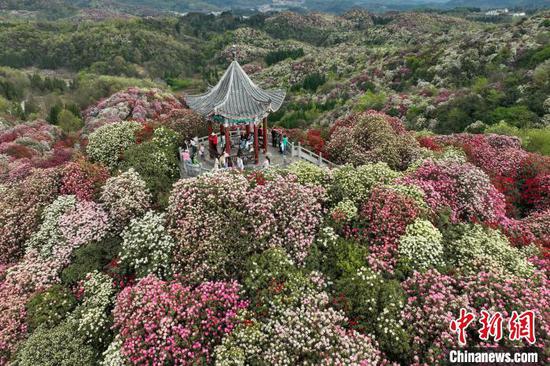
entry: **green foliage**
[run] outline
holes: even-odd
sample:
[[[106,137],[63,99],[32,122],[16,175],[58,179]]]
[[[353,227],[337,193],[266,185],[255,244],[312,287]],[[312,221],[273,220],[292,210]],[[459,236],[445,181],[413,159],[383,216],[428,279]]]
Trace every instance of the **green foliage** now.
[[[133,168],[141,177],[146,183],[148,188],[156,198],[156,201],[162,206],[166,206],[168,202],[168,198],[173,184],[179,177],[177,154],[177,143],[178,137],[176,133],[170,129],[163,127],[159,127],[154,132],[153,140],[129,147],[124,153],[124,160],[121,165],[123,170]]]
[[[490,118],[492,123],[497,123],[501,121],[505,121],[510,124],[517,127],[530,127],[537,119],[536,114],[529,110],[528,106],[520,105],[515,106],[507,107],[499,107],[494,110],[491,114]]]
[[[48,289],[33,296],[28,302],[26,306],[27,312],[27,322],[31,331],[36,329],[40,326],[51,328],[59,325],[62,321],[76,305],[76,300],[73,294],[61,285],[54,285]]]
[[[360,268],[367,265],[366,259],[368,254],[366,247],[354,241],[341,238],[334,240],[329,240],[323,245],[317,243],[316,260],[318,268],[314,268],[320,271],[331,280],[334,280],[355,274]]]
[[[306,75],[306,76],[303,81],[302,86],[304,89],[313,92],[317,91],[318,88],[326,82],[326,76],[323,74],[316,72]]]
[[[95,365],[94,352],[92,348],[85,344],[85,340],[79,335],[76,329],[76,325],[71,322],[66,322],[52,329],[42,327],[33,332],[29,338],[23,344],[17,355],[16,360],[17,365],[24,366],[75,366],[73,365],[90,366]]]
[[[45,119],[50,123],[56,125],[58,124],[59,120],[59,115],[63,109],[60,105],[57,104],[51,107],[47,118]]]
[[[372,90],[367,90],[365,94],[359,98],[355,107],[355,111],[365,111],[373,109],[374,110],[381,110],[385,105],[387,101],[387,97],[385,93],[381,92],[377,93],[370,91]]]
[[[101,242],[92,242],[75,250],[72,257],[71,264],[64,269],[61,274],[61,278],[62,282],[68,285],[73,285],[85,278],[86,274],[98,270],[103,270],[110,261],[118,255],[121,245],[121,239],[117,236],[113,236],[102,240]]]
[[[75,132],[83,127],[83,122],[80,118],[75,115],[70,111],[64,108],[57,116],[57,123],[60,128],[66,133]]]
[[[296,59],[305,55],[302,47],[297,49],[289,49],[277,50],[269,52],[265,57],[265,61],[269,67],[270,66],[275,64],[286,59]]]

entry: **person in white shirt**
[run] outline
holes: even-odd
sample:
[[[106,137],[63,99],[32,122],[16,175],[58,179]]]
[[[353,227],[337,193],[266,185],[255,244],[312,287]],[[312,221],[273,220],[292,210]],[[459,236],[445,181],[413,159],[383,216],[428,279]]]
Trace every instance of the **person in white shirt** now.
[[[269,156],[266,156],[266,157],[263,163],[263,168],[266,169],[270,167],[270,160]]]

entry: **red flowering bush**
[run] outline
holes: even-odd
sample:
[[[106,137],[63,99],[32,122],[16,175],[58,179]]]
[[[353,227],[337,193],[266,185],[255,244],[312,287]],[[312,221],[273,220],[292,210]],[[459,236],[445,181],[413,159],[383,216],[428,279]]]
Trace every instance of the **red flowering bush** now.
[[[398,244],[399,238],[405,233],[406,227],[422,214],[422,210],[414,199],[389,187],[378,187],[372,190],[370,199],[363,206],[359,214],[358,225],[359,229],[352,229],[351,233],[357,235],[369,244],[369,263],[373,269],[392,272],[396,264]]]
[[[223,336],[231,332],[235,325],[237,312],[246,307],[247,303],[239,298],[240,286],[235,282],[205,282],[193,289],[176,282],[166,282],[150,276],[142,279],[135,286],[126,288],[118,295],[114,312],[114,326],[118,331],[122,342],[121,353],[128,363],[135,365],[151,364],[160,366],[168,364],[179,365],[192,365],[211,362],[214,346],[220,343]]]
[[[336,123],[331,132],[329,141],[326,147],[326,151],[336,164],[350,163],[354,165],[360,165],[372,162],[386,162],[392,169],[403,170],[419,157],[419,145],[413,136],[406,131],[399,120],[381,113],[370,111],[369,112],[351,115],[344,120]]]
[[[206,120],[200,115],[189,109],[174,109],[160,119],[159,123],[175,131],[179,135],[180,141],[189,140],[197,136],[206,136],[208,133],[208,125]]]
[[[63,168],[61,182],[60,193],[67,195],[73,195],[82,200],[92,200],[99,192],[100,187],[102,186],[109,177],[109,172],[104,166],[91,163],[83,158],[81,158],[76,161],[68,164]]]

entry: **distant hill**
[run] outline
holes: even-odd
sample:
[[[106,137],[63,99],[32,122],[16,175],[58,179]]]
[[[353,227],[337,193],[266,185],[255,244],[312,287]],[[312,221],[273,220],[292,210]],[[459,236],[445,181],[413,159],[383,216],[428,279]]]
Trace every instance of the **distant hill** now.
[[[445,4],[449,7],[476,7],[484,9],[493,8],[514,8],[516,7],[528,9],[541,8],[550,8],[550,0],[451,0]]]

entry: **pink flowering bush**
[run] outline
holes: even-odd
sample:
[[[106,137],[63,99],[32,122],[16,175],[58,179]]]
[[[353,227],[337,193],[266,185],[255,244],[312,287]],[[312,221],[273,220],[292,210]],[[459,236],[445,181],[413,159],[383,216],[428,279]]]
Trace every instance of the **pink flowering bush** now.
[[[59,222],[60,231],[68,242],[73,246],[76,247],[92,241],[99,241],[106,235],[109,228],[109,219],[107,213],[102,209],[100,205],[91,201],[82,201],[77,203],[75,207],[67,211],[60,217]]]
[[[69,147],[59,143],[61,139],[62,132],[56,127],[42,120],[37,120],[32,122],[24,123],[19,124],[11,128],[2,128],[0,125],[0,182],[19,181],[29,175],[33,167],[38,167],[42,168],[58,166],[69,160],[72,151]]]
[[[464,164],[457,162],[445,160],[440,161],[426,160],[413,172],[399,181],[403,183],[417,186],[424,192],[426,201],[432,210],[436,212],[446,208],[451,210],[451,217],[452,222],[465,221],[497,222],[505,216],[505,203],[503,195],[497,191],[486,174],[474,166],[468,163]]]
[[[143,89],[132,87],[124,91],[118,92],[90,107],[83,114],[85,122],[85,130],[88,134],[102,125],[131,120],[137,121],[142,123],[148,120],[162,118],[175,109],[181,109],[185,106],[175,97],[158,89]]]
[[[0,185],[0,264],[13,263],[17,261],[23,254],[24,243],[32,234],[38,226],[40,217],[39,213],[44,207],[54,200],[58,192],[59,186],[59,175],[57,170],[53,169],[42,169],[38,170],[34,170],[31,175],[19,183],[15,184]]]
[[[187,287],[175,281],[169,283],[150,276],[142,279],[135,286],[126,288],[118,295],[113,313],[114,319],[114,326],[118,331],[122,342],[121,353],[128,363],[135,365],[164,365],[168,363],[176,365],[193,365],[204,362],[211,363],[214,346],[220,343],[223,336],[231,332],[235,326],[237,313],[246,307],[246,302],[239,298],[240,286],[235,282],[205,282],[194,288]]]
[[[159,123],[175,131],[178,135],[181,142],[192,139],[197,136],[200,137],[208,135],[208,122],[199,114],[189,109],[173,109],[159,120]]]
[[[322,218],[324,195],[324,191],[321,187],[300,184],[291,176],[285,178],[276,176],[259,184],[251,184],[243,175],[236,173],[220,173],[209,176],[202,176],[193,180],[183,180],[176,183],[170,201],[168,214],[172,235],[176,238],[175,259],[175,268],[195,279],[209,278],[214,275],[229,276],[239,269],[239,264],[246,256],[269,247],[285,247],[297,262],[303,261],[313,241]]]

